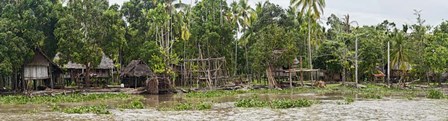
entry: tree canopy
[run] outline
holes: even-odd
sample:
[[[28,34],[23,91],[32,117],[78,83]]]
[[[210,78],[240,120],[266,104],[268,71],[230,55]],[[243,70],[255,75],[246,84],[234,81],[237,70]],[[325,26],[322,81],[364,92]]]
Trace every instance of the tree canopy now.
[[[133,60],[140,59],[149,64],[154,72],[171,76],[175,76],[175,67],[180,65],[183,59],[226,57],[226,70],[237,75],[258,74],[264,75],[264,71],[271,66],[288,66],[295,60],[301,58],[308,61],[302,63],[307,67],[323,69],[333,73],[340,73],[349,80],[353,79],[355,55],[355,40],[359,41],[359,67],[361,80],[372,80],[372,74],[383,69],[387,63],[387,42],[391,43],[391,68],[398,70],[408,70],[412,78],[420,79],[427,72],[443,73],[447,71],[448,45],[448,21],[443,22],[439,25],[431,26],[427,25],[419,10],[414,11],[416,19],[414,24],[404,24],[400,28],[393,22],[386,20],[375,25],[355,26],[356,20],[351,19],[349,14],[342,16],[331,15],[327,18],[326,23],[319,22],[318,18],[322,16],[325,0],[291,0],[291,7],[283,8],[278,5],[268,1],[258,3],[254,6],[250,6],[247,0],[241,0],[229,3],[225,0],[202,0],[191,4],[170,0],[132,0],[125,2],[121,5],[112,5],[106,0],[22,0],[18,1],[0,1],[0,75],[9,75],[19,72],[23,64],[32,57],[34,48],[41,48],[51,59],[58,53],[60,65],[70,62],[85,64],[89,68],[95,68],[103,55],[108,56],[116,63],[115,67],[120,68]]]

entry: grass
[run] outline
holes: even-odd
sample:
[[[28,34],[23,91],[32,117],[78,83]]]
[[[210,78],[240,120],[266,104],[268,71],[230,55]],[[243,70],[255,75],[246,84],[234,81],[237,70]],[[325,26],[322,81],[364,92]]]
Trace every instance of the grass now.
[[[314,102],[306,99],[290,100],[292,99],[283,99],[268,101],[263,101],[256,98],[250,98],[248,99],[244,99],[238,100],[235,104],[236,107],[252,108],[255,107],[269,107],[277,109],[295,108],[302,107],[308,107],[315,103]]]
[[[345,97],[344,100],[347,104],[350,104],[354,102],[355,100],[351,97]]]
[[[201,102],[199,103],[181,103],[170,106],[160,107],[159,106],[158,110],[165,111],[178,111],[195,110],[208,110],[212,108],[212,104],[207,102]]]
[[[443,92],[442,92],[439,90],[429,90],[427,96],[427,98],[434,99],[441,99],[446,97]]]
[[[255,98],[250,98],[248,99],[242,99],[235,102],[235,106],[238,107],[247,107],[245,108],[254,107],[265,107],[269,105],[268,102],[259,100]]]
[[[65,95],[45,96],[32,96],[34,97],[20,95],[16,95],[0,96],[0,104],[44,104],[63,103],[84,102],[93,101],[103,100],[118,99],[132,99],[137,97],[139,96],[130,95],[122,93],[117,93],[119,94],[73,94]]]
[[[134,100],[129,103],[120,105],[119,104],[118,108],[123,109],[143,109],[144,107],[144,105],[142,101],[138,100]]]
[[[79,114],[89,113],[100,114],[110,114],[110,112],[108,110],[108,106],[106,105],[99,105],[95,106],[80,106],[76,107],[66,108],[59,110],[65,113],[74,114],[72,113]]]
[[[143,96],[124,94],[125,93],[109,94],[105,94],[72,94],[66,95],[44,96],[32,96],[34,97],[19,95],[0,96],[0,104],[3,105],[48,105],[55,111],[67,113],[76,113],[80,114],[84,113],[107,114],[111,113],[107,110],[116,108],[123,109],[141,109],[145,107],[142,101]],[[68,103],[80,103],[75,106],[70,106],[68,107],[62,106]],[[118,104],[109,105],[103,104],[105,102],[114,102]],[[95,104],[93,105],[84,105],[86,104]],[[99,101],[101,104],[98,104]]]
[[[271,108],[275,108],[282,109],[291,108],[306,107],[310,107],[313,103],[312,101],[304,99],[293,100],[285,99],[281,99],[279,100],[274,100],[270,102],[271,104]]]
[[[217,97],[228,96],[232,96],[234,95],[246,93],[246,91],[236,90],[232,91],[220,90],[211,90],[213,91],[197,92],[193,92],[186,94],[186,97],[189,98],[210,98]]]
[[[52,104],[51,106],[54,112],[55,111],[62,112],[72,114],[82,114],[86,113],[103,114],[110,114],[109,109],[116,109],[114,108],[123,109],[143,109],[144,107],[144,103],[139,100],[134,100],[130,102],[125,104],[119,105],[115,107],[110,105],[103,104],[97,105],[76,106],[74,107],[62,107],[55,104]]]
[[[330,84],[325,88],[307,88],[299,87],[287,89],[280,90],[274,89],[268,89],[250,90],[246,91],[232,90],[218,90],[202,92],[194,92],[186,94],[186,98],[195,98],[203,100],[207,98],[215,98],[229,96],[234,96],[240,94],[293,94],[308,93],[323,94],[321,95],[330,94],[337,94],[345,96],[353,96],[357,95],[362,98],[371,99],[381,99],[386,96],[399,96],[411,98],[420,95],[426,95],[426,90],[409,89],[405,89],[389,88],[372,84],[367,84],[367,88],[355,88],[339,85],[341,84]]]

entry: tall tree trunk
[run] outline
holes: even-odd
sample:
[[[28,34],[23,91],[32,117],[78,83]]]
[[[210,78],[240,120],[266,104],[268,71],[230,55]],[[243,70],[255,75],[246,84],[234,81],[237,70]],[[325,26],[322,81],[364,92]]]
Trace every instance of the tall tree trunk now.
[[[301,55],[300,60],[300,76],[301,80],[300,78],[301,82],[301,85],[303,88],[304,84],[303,71],[303,60]]]
[[[311,25],[310,21],[311,23],[311,19],[312,18],[308,17],[308,54],[309,58],[308,56],[309,59],[310,69],[313,69],[312,58],[311,51],[312,53],[311,46],[311,39],[310,41],[311,37]],[[312,81],[314,80],[312,75],[310,76]]]
[[[268,68],[266,70],[266,75],[268,79],[269,88],[276,88],[278,87],[275,79],[272,72],[272,66],[269,64]]]
[[[238,43],[238,39],[237,41],[238,38],[238,35],[239,29],[237,29],[237,32],[235,42],[235,63],[234,72],[234,76],[236,76],[238,68],[237,70],[238,63],[238,59],[237,61],[238,58],[238,54],[237,52],[238,48],[237,50]]]
[[[342,79],[342,83],[344,86],[346,79],[346,70],[347,69],[343,68],[342,74],[342,78],[341,81]]]
[[[85,75],[84,79],[85,77],[85,83],[86,83],[85,87],[90,88],[90,63],[86,63],[86,69],[84,77]]]

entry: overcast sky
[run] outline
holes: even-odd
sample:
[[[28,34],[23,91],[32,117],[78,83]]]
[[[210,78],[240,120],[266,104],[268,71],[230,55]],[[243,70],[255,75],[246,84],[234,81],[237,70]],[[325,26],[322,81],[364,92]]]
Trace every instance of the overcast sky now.
[[[324,18],[332,14],[336,14],[337,16],[341,17],[346,14],[350,14],[351,20],[357,21],[361,25],[375,25],[381,22],[386,19],[394,22],[398,24],[402,24],[405,23],[410,24],[414,24],[416,20],[414,14],[414,10],[422,10],[422,17],[426,20],[426,24],[434,26],[439,24],[444,20],[448,19],[448,0],[326,0],[327,7],[324,10]],[[269,0],[270,2],[278,4],[284,8],[288,8],[290,0]],[[111,5],[112,4],[116,3],[121,5],[124,2],[130,0],[109,0]],[[249,0],[249,3],[253,6],[258,2],[262,2],[267,0]],[[185,3],[190,3],[190,0],[181,0]],[[235,0],[227,0],[229,3]]]

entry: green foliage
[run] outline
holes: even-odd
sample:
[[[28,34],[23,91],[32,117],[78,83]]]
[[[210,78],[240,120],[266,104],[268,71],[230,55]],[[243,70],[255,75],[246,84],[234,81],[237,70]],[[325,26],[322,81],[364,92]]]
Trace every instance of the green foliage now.
[[[143,109],[144,107],[144,105],[142,101],[138,100],[132,100],[131,102],[126,104],[120,105],[119,104],[118,108],[125,109]]]
[[[66,103],[75,102],[83,102],[100,100],[115,99],[123,99],[140,98],[142,98],[138,96],[134,96],[120,93],[121,94],[86,94],[88,95],[82,94],[75,94],[65,95],[45,96],[34,96],[32,97],[20,95],[15,96],[17,95],[0,96],[0,103],[3,104],[46,104],[61,103],[68,102]]]
[[[295,57],[295,53],[299,50],[295,47],[295,42],[293,38],[294,36],[292,32],[288,31],[283,28],[276,25],[268,25],[257,33],[255,37],[256,41],[250,51],[250,55],[254,63],[254,68],[258,71],[262,71],[269,66],[286,66],[290,64]]]
[[[205,103],[203,102],[201,103],[195,106],[197,107],[194,109],[199,110],[206,110],[211,109],[212,105],[209,103]]]
[[[193,92],[186,94],[186,97],[191,98],[211,98],[215,97],[230,96],[234,95],[239,94],[245,93],[246,91],[237,90],[233,91],[215,90],[211,90],[213,91],[197,92]]]
[[[178,111],[191,110],[206,110],[211,109],[212,105],[209,103],[203,102],[199,102],[201,103],[184,103],[176,104],[173,109]]]
[[[427,98],[436,99],[441,99],[445,97],[446,97],[444,93],[442,91],[438,90],[429,90],[428,95],[427,93]]]
[[[355,100],[351,97],[345,97],[344,100],[347,104],[353,103]]]
[[[245,99],[237,100],[239,101],[235,102],[235,106],[238,107],[250,108],[255,107],[266,107],[268,106],[272,108],[277,108],[282,109],[289,108],[308,107],[312,105],[313,103],[314,102],[306,99],[290,100],[292,99],[283,99],[268,101],[262,101],[256,98],[256,97],[254,98]]]
[[[247,99],[242,99],[235,102],[235,106],[238,107],[247,107],[245,108],[254,107],[264,107],[269,106],[268,102],[259,100],[259,99],[254,98],[251,98]]]
[[[99,105],[97,106],[82,106],[67,108],[62,109],[62,112],[72,114],[74,113],[75,114],[93,113],[96,114],[110,114],[110,113],[107,108],[109,107],[106,105]]]
[[[425,52],[424,57],[424,62],[430,67],[430,71],[437,73],[442,73],[446,71],[447,71],[448,64],[448,47],[447,49],[448,44],[447,39],[448,41],[448,32],[444,31],[444,30],[448,28],[448,22],[443,22],[442,24],[437,27],[434,31],[434,35],[429,38],[428,44],[424,51]]]
[[[278,108],[282,109],[289,108],[308,107],[310,107],[313,103],[312,101],[304,99],[294,100],[280,99],[282,100],[275,100],[271,101],[271,107],[274,108]]]
[[[103,12],[108,9],[108,2],[104,0],[92,1],[72,0],[64,7],[66,10],[63,15],[60,16],[55,32],[56,37],[60,40],[58,43],[61,61],[62,65],[68,61],[71,61],[76,63],[85,64],[87,68],[96,67],[100,62],[101,57],[104,52],[103,49],[110,50],[106,48],[102,48],[100,42],[101,44],[103,40],[109,42],[105,35],[103,30],[107,29],[111,26],[114,26],[108,22],[99,21],[104,19]],[[121,33],[116,29],[108,32],[115,32],[108,35]],[[85,7],[96,6],[91,9],[84,10]],[[112,45],[113,41],[119,41],[114,38],[111,42]],[[106,13],[110,15],[110,11]]]
[[[174,108],[174,110],[179,110],[177,111],[186,110],[192,110],[193,108],[192,104],[188,103],[180,103],[182,104],[177,104]]]
[[[8,0],[0,2],[0,58],[0,76],[5,77],[18,76],[23,64],[33,56],[33,49],[39,47],[51,58],[58,52],[60,58],[58,64],[64,64],[69,61],[85,64],[92,68],[98,65],[103,54],[113,59],[117,67],[128,64],[132,60],[139,59],[149,63],[154,73],[166,73],[175,79],[176,71],[172,66],[177,65],[184,59],[226,57],[226,63],[225,70],[238,72],[235,74],[259,75],[264,78],[263,73],[267,66],[288,66],[294,58],[305,55],[308,50],[316,55],[304,58],[313,60],[315,67],[335,73],[345,72],[353,73],[354,63],[354,41],[358,38],[359,46],[359,77],[363,80],[372,80],[372,73],[378,73],[378,67],[386,66],[386,43],[391,41],[392,69],[408,70],[412,79],[425,80],[425,72],[433,72],[439,74],[448,70],[448,22],[443,22],[433,28],[425,24],[420,11],[415,11],[416,23],[397,28],[395,23],[386,20],[376,25],[354,26],[355,21],[351,21],[348,14],[341,18],[333,14],[329,17],[325,27],[316,21],[322,14],[325,7],[325,0],[292,0],[290,8],[284,9],[278,5],[270,2],[259,3],[252,9],[247,0],[240,0],[229,5],[226,0],[202,0],[192,5],[188,5],[181,2],[154,0],[130,0],[121,5],[109,5],[108,0],[70,0],[66,1],[52,0],[26,0],[14,1]],[[384,94],[364,94],[371,98],[377,98]],[[312,63],[307,61],[302,64],[306,67]],[[409,81],[407,77],[401,80]],[[416,57],[411,55],[422,55]],[[323,92],[328,90],[319,90]]]

